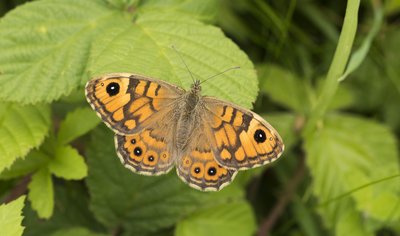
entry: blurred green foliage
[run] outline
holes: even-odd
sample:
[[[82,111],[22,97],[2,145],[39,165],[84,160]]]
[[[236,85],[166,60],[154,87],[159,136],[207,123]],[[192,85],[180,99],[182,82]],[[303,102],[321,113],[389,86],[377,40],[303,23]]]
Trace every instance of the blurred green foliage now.
[[[129,235],[165,236],[171,235],[400,235],[400,176],[398,144],[400,132],[400,0],[342,1],[300,0],[273,1],[204,0],[5,0],[0,2],[0,154],[0,200],[12,203],[0,205],[0,235],[74,235],[80,236]],[[282,158],[275,165],[241,172],[231,185],[216,193],[203,193],[189,187],[180,181],[174,172],[158,177],[139,176],[124,168],[116,157],[112,132],[104,126],[89,107],[84,98],[84,85],[93,76],[111,72],[132,72],[162,79],[186,88],[190,87],[191,79],[172,46],[178,48],[195,77],[204,78],[234,66],[241,66],[240,70],[231,71],[204,84],[202,93],[234,102],[254,110],[265,117],[282,135],[286,148]]]

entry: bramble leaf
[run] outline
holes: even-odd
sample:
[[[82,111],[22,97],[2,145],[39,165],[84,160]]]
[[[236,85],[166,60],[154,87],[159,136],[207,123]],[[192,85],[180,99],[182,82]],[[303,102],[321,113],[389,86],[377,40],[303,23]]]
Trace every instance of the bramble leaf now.
[[[100,123],[101,119],[97,117],[95,112],[89,108],[79,108],[69,113],[68,113],[64,121],[60,125],[58,133],[58,143],[62,144],[66,144],[70,142],[80,136],[88,132],[94,128]]]
[[[226,235],[237,236],[249,236],[254,235],[256,228],[255,220],[250,205],[244,201],[242,202],[223,204],[210,208],[201,210],[184,219],[177,224],[175,232],[175,236],[201,236],[205,235],[212,236]]]
[[[167,1],[163,0],[149,0],[145,1],[142,1],[140,7],[139,5],[139,10],[149,12],[151,11],[156,12],[172,12],[175,14],[179,14],[206,22],[213,21],[217,12],[218,1],[212,0],[204,0],[200,1],[194,0],[171,0]]]
[[[0,22],[0,47],[2,51],[0,55],[0,87],[2,91],[0,99],[27,103],[50,102],[73,91],[85,77],[85,71],[91,43],[94,36],[112,24],[114,19],[119,17],[116,11],[110,11],[104,1],[98,0],[89,1],[73,0],[69,1],[59,0],[45,0],[31,2],[23,5],[8,13]]]
[[[48,218],[52,215],[54,206],[54,195],[52,179],[51,175],[47,168],[43,168],[38,171],[32,175],[32,179],[28,186],[29,189],[28,198],[30,201],[33,209],[35,209],[41,218]]]
[[[181,55],[195,79],[204,80],[208,77],[215,75],[229,68],[240,66],[240,69],[227,72],[207,82],[202,85],[203,95],[209,95],[224,99],[249,108],[257,95],[257,78],[252,63],[247,57],[232,41],[225,37],[220,29],[202,23],[193,19],[170,13],[150,12],[141,12],[135,22],[135,27],[121,23],[114,26],[112,31],[99,38],[94,43],[92,58],[89,68],[93,75],[100,75],[113,72],[132,72],[171,82],[186,89],[193,83],[190,73],[185,66],[179,55]],[[176,52],[171,46],[175,46]]]
[[[49,129],[50,123],[50,111],[49,107],[44,105],[40,106],[22,106],[17,104],[7,103],[0,103],[0,174],[5,168],[9,168],[17,158],[25,156],[28,152],[31,149],[38,146],[43,140]]]
[[[24,236],[51,235],[57,231],[75,228],[86,228],[96,232],[104,232],[104,227],[94,219],[93,214],[89,209],[89,198],[86,187],[77,181],[71,182],[69,181],[62,184],[54,185],[55,194],[54,213],[48,220],[44,220],[38,217],[35,211],[31,208],[29,203],[24,210],[24,216],[25,214],[24,224],[26,228],[24,232]]]
[[[346,115],[333,115],[328,117],[321,130],[317,131],[313,136],[306,140],[307,162],[314,180],[314,192],[322,203],[319,209],[327,225],[336,230],[336,235],[344,235],[337,232],[346,227],[341,224],[351,224],[344,220],[345,216],[357,222],[352,226],[359,225],[361,232],[365,231],[363,220],[375,219],[385,222],[394,222],[400,219],[400,186],[398,182],[399,178],[393,178],[377,183],[373,182],[392,176],[400,175],[397,150],[393,134],[384,126],[372,121]],[[334,199],[340,196],[342,198]],[[364,217],[360,218],[362,213]]]
[[[69,180],[78,180],[86,177],[87,173],[87,167],[82,156],[78,153],[76,149],[75,149],[70,146],[57,146],[54,154],[54,158],[49,162],[48,168],[51,173],[58,177],[63,178]]]
[[[26,175],[35,171],[47,165],[50,160],[50,157],[49,157],[42,152],[41,152],[37,150],[33,150],[23,159],[21,158],[16,160],[9,169],[4,170],[0,175],[0,179],[9,179],[18,177]]]
[[[19,236],[23,234],[24,228],[21,224],[23,219],[23,216],[21,215],[24,204],[25,196],[22,196],[17,199],[7,204],[4,204],[0,205],[0,225],[1,233],[2,235],[13,236]]]
[[[59,230],[49,236],[68,236],[72,235],[77,236],[106,236],[106,234],[102,234],[93,232],[85,228],[81,227],[73,227],[71,228]]]
[[[84,85],[89,76],[102,74],[108,72],[134,72],[176,83],[188,88],[191,81],[190,76],[183,63],[170,45],[175,45],[196,78],[206,78],[235,66],[241,66],[240,70],[228,72],[209,82],[202,85],[205,94],[217,96],[250,107],[256,96],[257,90],[257,81],[252,64],[244,53],[216,27],[206,25],[187,14],[177,14],[177,12],[209,12],[209,4],[205,5],[192,1],[170,3],[174,6],[167,10],[159,10],[165,2],[153,1],[128,9],[122,9],[101,0],[86,1],[76,0],[43,0],[26,4],[13,10],[0,21],[0,47],[3,51],[0,55],[0,99],[27,103],[50,102],[70,93],[77,88]],[[133,3],[124,1],[122,5]]]
[[[270,64],[264,64],[266,65],[261,65],[257,68],[260,79],[260,89],[265,92],[270,96],[272,100],[284,106],[292,109],[297,112],[304,113],[310,109],[310,100],[305,83],[299,78],[293,74],[289,71],[282,68],[276,65]]]
[[[170,174],[159,176],[143,176],[133,173],[122,165],[116,155],[113,140],[113,134],[108,130],[100,127],[94,130],[93,138],[88,150],[88,158],[89,172],[86,182],[92,198],[90,206],[97,219],[109,228],[120,227],[124,229],[125,235],[144,235],[157,232],[161,230],[172,226],[182,217],[187,216],[201,208],[214,205],[218,205],[229,201],[233,202],[243,200],[243,189],[234,182],[219,192],[215,193],[206,193],[195,190],[182,182],[178,177],[173,169]]]

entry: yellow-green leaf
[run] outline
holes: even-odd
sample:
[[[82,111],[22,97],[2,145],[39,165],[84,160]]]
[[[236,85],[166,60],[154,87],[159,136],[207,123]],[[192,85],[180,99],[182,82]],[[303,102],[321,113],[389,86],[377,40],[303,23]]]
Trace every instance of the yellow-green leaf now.
[[[52,179],[50,172],[45,168],[43,168],[38,171],[32,175],[32,179],[28,186],[29,189],[28,198],[30,201],[33,209],[37,211],[39,217],[44,218],[48,218],[52,215],[54,206],[54,193]]]
[[[8,236],[19,236],[23,234],[24,228],[21,224],[23,219],[22,213],[22,209],[24,205],[25,196],[22,196],[17,199],[7,204],[4,204],[0,205],[0,231],[1,235]]]
[[[51,173],[58,177],[70,180],[77,180],[86,177],[87,173],[87,167],[82,156],[78,153],[76,149],[75,149],[70,146],[57,146],[54,154],[54,158],[49,162],[48,168]]]
[[[224,204],[201,210],[184,219],[178,223],[175,232],[175,236],[218,236],[222,235],[239,236],[249,236],[254,235],[256,228],[255,219],[250,205],[247,202],[243,201],[229,204]]]
[[[49,107],[44,105],[40,106],[26,106],[10,103],[0,103],[0,173],[6,168],[9,168],[17,158],[25,156],[28,152],[31,149],[38,146],[44,139],[48,131],[50,124],[50,111]]]

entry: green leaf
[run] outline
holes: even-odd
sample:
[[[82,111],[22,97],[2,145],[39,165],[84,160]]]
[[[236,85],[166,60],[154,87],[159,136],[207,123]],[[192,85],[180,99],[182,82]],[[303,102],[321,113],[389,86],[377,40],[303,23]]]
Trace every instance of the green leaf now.
[[[207,78],[233,66],[241,66],[241,70],[233,71],[220,76],[211,83],[205,83],[203,87],[205,94],[214,95],[250,107],[256,96],[257,90],[257,81],[252,64],[244,53],[216,27],[206,25],[195,19],[189,14],[177,14],[177,11],[202,12],[203,5],[196,1],[189,1],[185,3],[171,2],[172,6],[171,10],[160,10],[162,1],[154,1],[131,11],[125,11],[115,8],[101,0],[86,1],[76,0],[43,0],[26,4],[7,14],[0,22],[0,47],[3,51],[0,55],[0,99],[28,103],[49,102],[68,94],[88,80],[88,70],[90,75],[125,71],[139,73],[176,83],[188,88],[191,81],[187,70],[171,45],[175,45],[186,61],[196,78]],[[91,64],[87,65],[89,59]],[[240,94],[236,92],[243,90]]]
[[[270,96],[272,100],[288,108],[292,109],[297,112],[304,113],[310,109],[310,100],[305,83],[299,78],[290,72],[276,65],[270,64],[267,64],[258,66],[258,73],[260,78],[261,90],[265,92]]]
[[[8,13],[0,22],[0,47],[2,51],[0,55],[0,88],[2,92],[0,98],[7,101],[16,101],[26,103],[50,102],[73,91],[85,77],[86,66],[93,37],[115,23],[114,19],[122,17],[118,12],[109,10],[103,0],[72,0],[68,1],[62,0],[42,0],[25,4]]]
[[[218,1],[212,0],[204,0],[200,1],[194,0],[167,0],[169,1],[161,0],[145,0],[147,1],[142,1],[139,7],[139,11],[148,12],[152,11],[153,12],[172,12],[175,14],[181,14],[185,16],[197,19],[205,22],[209,22],[213,21],[217,13],[218,7]]]
[[[6,168],[10,167],[17,158],[25,156],[28,152],[31,149],[38,146],[43,140],[48,131],[50,124],[50,110],[48,106],[22,106],[17,104],[5,103],[0,103],[0,173]]]
[[[0,205],[0,225],[1,233],[2,235],[13,236],[19,236],[23,234],[24,228],[21,224],[23,219],[23,216],[21,215],[24,204],[25,196],[22,196],[17,199],[7,204],[4,204]]]
[[[78,153],[76,149],[75,149],[70,146],[57,146],[54,154],[54,158],[49,162],[48,168],[50,172],[58,177],[70,180],[78,180],[83,178],[87,176],[87,167],[82,156]]]
[[[34,174],[32,176],[32,180],[28,186],[29,190],[28,197],[32,205],[32,208],[36,210],[40,218],[48,218],[52,215],[54,206],[54,194],[51,174],[46,168],[42,168]]]
[[[89,108],[79,108],[69,113],[68,113],[64,121],[60,125],[58,133],[58,143],[62,144],[66,144],[70,142],[80,136],[88,132],[94,128],[102,121],[98,118],[93,110]]]
[[[36,150],[32,150],[24,159],[17,159],[10,168],[3,171],[0,175],[0,179],[9,179],[27,175],[45,166],[47,166],[47,164],[50,160],[51,159],[47,155],[40,151]]]
[[[346,115],[333,115],[328,117],[322,129],[306,140],[305,147],[308,155],[307,162],[314,180],[313,189],[322,204],[319,209],[327,225],[331,228],[336,228],[336,233],[348,221],[342,220],[345,215],[358,222],[358,227],[364,227],[364,220],[375,219],[384,222],[394,222],[400,219],[400,210],[397,205],[400,200],[400,186],[397,179],[392,179],[373,184],[377,180],[400,174],[396,142],[392,133],[384,126],[371,121]],[[347,194],[336,200],[331,200],[343,194]],[[360,218],[362,213],[364,217]]]
[[[84,228],[89,229],[94,232],[105,232],[104,227],[94,219],[93,213],[88,209],[89,205],[89,196],[87,192],[87,189],[82,183],[69,181],[62,184],[54,184],[55,194],[54,212],[51,218],[47,220],[40,219],[35,212],[31,208],[29,203],[24,210],[24,216],[25,214],[24,224],[26,227],[24,235],[27,236],[50,235],[58,231],[74,228]]]
[[[214,236],[224,235],[239,236],[254,235],[256,229],[256,225],[252,210],[249,204],[243,201],[232,204],[223,204],[206,209],[201,210],[195,213],[178,223],[175,232],[175,236],[205,236],[203,235]]]
[[[180,219],[199,209],[199,208],[228,202],[232,202],[243,199],[243,191],[241,187],[234,183],[217,193],[206,193],[193,189],[181,181],[177,176],[174,170],[169,174],[160,176],[144,176],[133,173],[122,165],[116,155],[113,139],[113,133],[100,126],[94,132],[91,144],[88,150],[87,159],[89,167],[89,174],[86,181],[90,194],[92,198],[90,206],[97,219],[109,228],[114,229],[117,227],[122,228],[126,235],[144,235],[157,232],[163,229],[171,227]]]
[[[106,73],[128,71],[167,81],[188,89],[193,82],[187,69],[177,53],[182,56],[195,78],[202,80],[235,66],[241,66],[239,70],[230,71],[202,84],[203,95],[209,95],[231,101],[243,106],[250,108],[257,94],[257,78],[252,64],[246,55],[232,41],[225,37],[222,31],[215,27],[206,25],[190,18],[170,13],[155,12],[151,11],[147,12],[142,11],[137,17],[134,26],[120,22],[115,23],[112,31],[98,38],[94,43],[91,62],[88,66],[93,75],[101,75]],[[179,53],[172,48],[173,44]]]
[[[306,201],[305,201],[298,196],[296,195],[293,200],[293,204],[291,208],[292,213],[294,218],[295,218],[303,232],[303,235],[312,236],[316,236],[323,235],[322,227],[318,221],[317,218],[316,213],[312,210],[314,209],[310,208]]]
[[[353,205],[352,201],[347,199],[334,206],[340,209],[336,213],[336,217],[335,217],[337,221],[335,231],[335,235],[339,236],[343,235],[366,236],[373,236],[374,234],[370,231],[368,231],[368,227],[366,225],[363,221],[362,217],[359,212],[357,212]]]
[[[95,233],[85,228],[81,227],[72,227],[74,228],[62,229],[50,235],[53,236],[71,236],[69,235],[78,236],[106,236],[106,234],[103,234]]]

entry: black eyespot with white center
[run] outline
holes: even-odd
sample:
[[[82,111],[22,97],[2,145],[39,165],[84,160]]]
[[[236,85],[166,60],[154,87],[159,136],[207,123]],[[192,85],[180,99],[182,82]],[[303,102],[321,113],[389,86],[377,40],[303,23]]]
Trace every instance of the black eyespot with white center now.
[[[118,94],[120,89],[120,87],[118,83],[114,82],[113,82],[109,84],[108,84],[106,88],[106,92],[107,92],[109,96],[114,96]]]
[[[198,167],[197,166],[194,170],[194,171],[196,174],[200,173],[201,169]]]
[[[208,170],[208,175],[212,176],[216,175],[217,171],[215,167],[210,167]]]
[[[135,154],[133,155],[140,156],[142,153],[142,149],[140,147],[136,147],[133,152]]]
[[[265,142],[267,138],[266,135],[264,131],[260,129],[257,129],[254,134],[254,138],[257,143],[261,143]]]
[[[149,162],[153,162],[154,160],[154,156],[149,156],[148,159]]]
[[[131,142],[132,144],[136,144],[136,139],[132,139]]]

